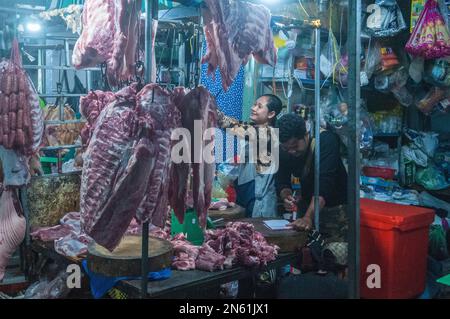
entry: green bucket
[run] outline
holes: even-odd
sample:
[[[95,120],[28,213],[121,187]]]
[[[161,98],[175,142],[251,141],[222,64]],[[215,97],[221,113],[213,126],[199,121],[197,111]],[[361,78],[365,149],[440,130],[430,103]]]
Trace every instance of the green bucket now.
[[[40,160],[41,164],[44,174],[51,174],[52,172],[52,164],[57,164],[58,162],[58,158],[52,157],[40,157]]]
[[[172,237],[180,233],[184,233],[188,241],[195,245],[202,245],[204,241],[204,234],[202,229],[201,229],[196,211],[193,209],[188,209],[185,214],[183,224],[180,223],[172,210],[171,213],[171,235]],[[208,217],[207,222],[207,229],[215,228]]]

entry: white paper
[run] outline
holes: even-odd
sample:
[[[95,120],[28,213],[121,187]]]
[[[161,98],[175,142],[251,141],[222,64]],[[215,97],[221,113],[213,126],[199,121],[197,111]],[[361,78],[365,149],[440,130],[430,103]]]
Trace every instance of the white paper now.
[[[290,223],[290,222],[286,220],[282,219],[278,220],[270,220],[264,221],[265,226],[272,230],[285,230],[290,229],[292,228],[286,226]]]

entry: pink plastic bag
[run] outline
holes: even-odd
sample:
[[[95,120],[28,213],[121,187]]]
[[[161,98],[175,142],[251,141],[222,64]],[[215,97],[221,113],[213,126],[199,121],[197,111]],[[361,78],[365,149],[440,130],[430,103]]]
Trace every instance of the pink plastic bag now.
[[[444,57],[450,55],[450,38],[448,30],[443,18],[439,11],[438,3],[434,0],[428,0],[406,45],[406,51],[412,55],[424,57],[426,59],[434,59]]]

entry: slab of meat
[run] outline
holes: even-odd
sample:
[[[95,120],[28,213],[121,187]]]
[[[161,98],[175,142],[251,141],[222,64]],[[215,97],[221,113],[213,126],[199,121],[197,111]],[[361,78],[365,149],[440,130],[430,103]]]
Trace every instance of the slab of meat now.
[[[172,263],[172,268],[179,270],[191,270],[196,268],[196,260],[199,254],[199,247],[193,245],[189,243],[186,239],[183,234],[177,234],[171,242],[173,245],[174,259]]]
[[[23,240],[25,235],[26,227],[26,221],[23,216],[19,216],[14,204],[12,191],[1,189],[4,187],[0,186],[1,197],[0,198],[0,281],[3,279],[6,267],[9,259]]]
[[[86,118],[87,122],[83,128],[80,133],[83,145],[87,146],[91,138],[92,132],[95,127],[95,123],[101,112],[107,105],[115,100],[115,94],[112,92],[106,92],[97,90],[89,92],[86,96],[82,96],[80,99],[80,113]]]
[[[215,165],[214,161],[207,163],[203,157],[205,143],[202,136],[196,136],[194,126],[196,120],[200,121],[202,126],[199,131],[203,133],[206,129],[215,128],[217,125],[217,106],[214,97],[203,86],[199,86],[184,96],[181,100],[178,106],[180,110],[182,126],[188,130],[191,136],[190,147],[191,150],[190,159],[192,163],[185,163],[175,164],[171,175],[173,188],[170,192],[170,197],[171,205],[178,219],[183,222],[186,207],[188,184],[190,169],[192,166],[193,176],[193,197],[194,207],[197,212],[201,226],[205,227],[206,223],[207,211],[211,201],[211,193],[215,169]],[[214,136],[211,136],[208,144],[214,140]]]
[[[100,114],[90,142],[84,156],[83,170],[80,193],[81,225],[84,232],[90,236],[99,244],[112,251],[117,246],[135,214],[141,202],[149,181],[150,174],[153,170],[155,155],[155,148],[149,138],[150,129],[153,124],[149,118],[139,118],[136,108],[136,93],[134,87],[127,87],[116,93],[116,100],[108,105]]]
[[[153,122],[151,142],[155,150],[156,157],[155,164],[150,176],[144,199],[141,204],[137,213],[138,220],[142,222],[148,221],[157,226],[163,227],[166,221],[169,208],[169,202],[168,193],[170,184],[169,181],[169,174],[171,166],[171,149],[172,145],[171,136],[173,129],[180,127],[180,113],[172,100],[171,93],[156,84],[148,84],[138,93],[138,112],[144,116],[150,116]]]
[[[87,253],[88,246],[93,240],[88,236],[84,234],[77,234],[72,232],[64,237],[55,240],[54,245],[55,251],[60,254],[65,256],[72,257],[76,257],[88,254]]]
[[[207,245],[203,245],[199,250],[199,254],[196,263],[196,269],[207,271],[223,270],[225,260],[225,256],[215,252],[212,248]]]
[[[111,85],[115,85],[120,81],[129,79],[134,73],[134,64],[136,60],[137,46],[139,31],[139,21],[141,4],[141,0],[86,0],[84,4],[82,20],[83,26],[83,30],[81,35],[75,45],[72,57],[72,63],[77,69],[91,67],[106,62],[108,80]]]
[[[207,8],[202,11],[205,26],[204,30],[208,48],[206,55],[202,58],[202,63],[208,63],[208,74],[212,74],[219,66],[222,78],[222,85],[225,91],[228,89],[238,72],[241,65],[247,63],[250,54],[252,54],[258,62],[268,64],[274,66],[276,62],[276,49],[274,45],[272,31],[270,27],[271,16],[269,11],[266,7],[239,0],[205,0]]]
[[[41,143],[44,128],[43,119],[43,113],[39,105],[39,101],[34,86],[26,73],[22,68],[22,63],[17,40],[13,40],[11,55],[11,60],[5,60],[0,63],[0,145],[2,145],[7,149],[11,149],[23,155],[30,156],[37,151]]]
[[[78,234],[81,232],[80,221],[80,212],[70,212],[63,216],[60,220],[60,224],[55,226],[47,227],[42,227],[35,230],[31,234],[32,238],[38,240],[44,241],[44,242],[57,240],[68,235],[72,233]]]
[[[53,241],[55,240],[66,236],[72,232],[72,230],[70,227],[63,225],[55,225],[57,226],[39,228],[31,233],[32,238],[38,240],[46,242]]]

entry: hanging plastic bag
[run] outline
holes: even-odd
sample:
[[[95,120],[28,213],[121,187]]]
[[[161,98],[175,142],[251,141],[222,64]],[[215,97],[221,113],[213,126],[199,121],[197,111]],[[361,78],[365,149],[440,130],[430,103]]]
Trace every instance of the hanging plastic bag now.
[[[444,189],[450,186],[445,177],[440,170],[439,170],[434,166],[429,166],[429,167],[417,171],[416,176],[416,182],[428,190],[439,190]]]
[[[422,167],[427,167],[428,163],[428,158],[425,153],[418,148],[413,146],[406,146],[406,145],[402,147],[402,155],[407,161],[411,161],[418,165]]]
[[[441,225],[431,225],[429,233],[429,255],[437,260],[444,260],[449,257],[449,253],[447,245],[446,233],[444,229]]]
[[[426,59],[434,59],[444,57],[450,55],[450,37],[449,32],[442,16],[439,10],[438,3],[434,0],[427,0],[425,6],[405,47],[407,52],[415,56],[420,56]]]
[[[416,105],[421,112],[427,115],[429,115],[432,111],[435,105],[436,105],[442,100],[446,97],[446,92],[447,91],[442,88],[437,87],[433,87],[425,96],[416,103]]]
[[[328,40],[326,44],[322,49],[321,58],[320,69],[323,75],[327,78],[335,74],[335,70],[339,62],[341,57],[339,47],[335,36],[332,30],[332,22],[331,20],[333,12],[332,13],[333,6],[330,6],[329,17],[329,23]],[[334,77],[333,80],[334,83]]]
[[[418,132],[408,128],[405,132],[405,136],[412,141],[415,146],[425,153],[428,157],[433,158],[437,149],[439,145],[439,140],[438,138],[439,134],[432,132]]]
[[[337,65],[340,60],[340,54],[339,49],[336,38],[331,30],[329,32],[328,41],[322,50],[321,55],[320,70],[323,75],[328,78],[334,73]]]
[[[367,22],[367,32],[375,37],[391,37],[396,35],[406,28],[406,24],[400,9],[396,1],[389,1],[379,0],[373,4],[368,6],[368,10],[373,10],[372,14],[368,17]]]
[[[424,59],[421,57],[414,57],[411,62],[409,68],[409,74],[415,83],[420,83],[422,80],[424,69]]]
[[[401,105],[406,106],[413,104],[414,99],[411,93],[407,90],[405,86],[408,78],[408,74],[404,68],[401,68],[389,75],[383,74],[377,75],[375,78],[374,85],[377,90],[384,93],[392,92]]]
[[[342,55],[336,68],[336,73],[335,77],[337,78],[339,83],[340,83],[341,87],[346,87],[348,83],[348,56],[349,55],[346,54]]]
[[[377,72],[381,67],[381,46],[379,42],[377,41],[372,45],[372,41],[369,41],[369,43],[367,51],[367,55],[365,63],[364,70],[369,80],[371,78],[373,74]]]

